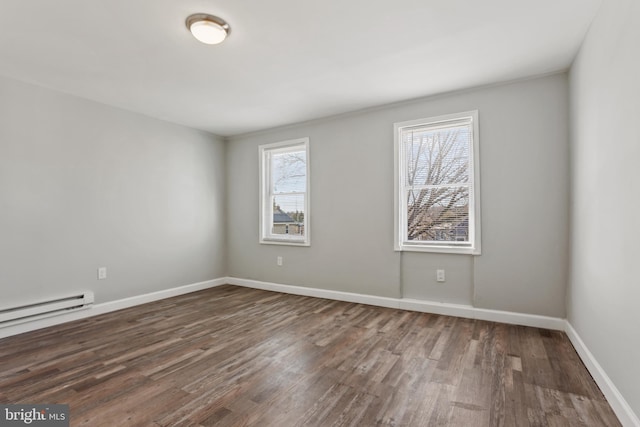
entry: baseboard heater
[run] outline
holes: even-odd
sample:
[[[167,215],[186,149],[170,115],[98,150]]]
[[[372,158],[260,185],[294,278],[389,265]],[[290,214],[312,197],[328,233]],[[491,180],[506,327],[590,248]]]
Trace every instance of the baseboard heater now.
[[[87,291],[82,293],[65,297],[51,299],[51,300],[5,308],[0,308],[0,327],[4,327],[26,322],[37,320],[42,318],[65,314],[73,311],[90,308],[94,301],[94,297],[93,292]]]

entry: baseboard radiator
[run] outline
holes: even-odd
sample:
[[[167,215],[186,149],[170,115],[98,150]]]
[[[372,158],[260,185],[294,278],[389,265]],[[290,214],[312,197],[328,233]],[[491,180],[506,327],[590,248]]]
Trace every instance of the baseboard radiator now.
[[[78,294],[30,304],[16,306],[12,307],[0,308],[0,328],[17,324],[68,313],[72,311],[80,310],[90,308],[94,301],[94,297],[93,292],[88,291]]]

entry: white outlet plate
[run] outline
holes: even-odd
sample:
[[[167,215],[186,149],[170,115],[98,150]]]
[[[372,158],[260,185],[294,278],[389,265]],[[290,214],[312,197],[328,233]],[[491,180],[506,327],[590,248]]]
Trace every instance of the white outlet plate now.
[[[437,269],[436,272],[436,278],[437,282],[445,282],[445,270],[443,269]]]
[[[107,268],[105,267],[101,267],[99,268],[98,269],[98,280],[103,280],[107,278]]]
[[[277,264],[278,266],[282,266],[283,264],[283,258],[282,256],[278,256],[277,259]]]

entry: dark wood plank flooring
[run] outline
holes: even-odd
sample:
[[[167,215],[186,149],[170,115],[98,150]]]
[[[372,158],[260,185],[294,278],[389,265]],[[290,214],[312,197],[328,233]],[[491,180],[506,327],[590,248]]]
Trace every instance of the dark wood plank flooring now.
[[[231,286],[214,288],[0,340],[0,403],[69,403],[72,426],[469,426],[620,426],[618,421],[565,335],[560,332],[268,292]]]

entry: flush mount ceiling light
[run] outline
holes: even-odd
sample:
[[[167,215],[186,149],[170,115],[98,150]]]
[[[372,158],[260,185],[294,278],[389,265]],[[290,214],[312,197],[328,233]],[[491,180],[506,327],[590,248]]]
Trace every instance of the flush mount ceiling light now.
[[[222,19],[213,15],[203,14],[193,14],[188,17],[186,21],[186,25],[195,38],[201,42],[207,44],[218,44],[225,40],[230,31],[229,25]]]

